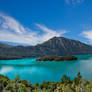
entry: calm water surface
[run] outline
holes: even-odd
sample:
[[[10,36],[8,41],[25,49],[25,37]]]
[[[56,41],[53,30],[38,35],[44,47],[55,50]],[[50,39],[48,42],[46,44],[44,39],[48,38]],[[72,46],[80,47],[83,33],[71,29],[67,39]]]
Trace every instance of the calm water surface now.
[[[63,75],[65,74],[71,77],[71,79],[75,77],[73,76],[76,76],[77,72],[79,72],[80,71],[82,76],[84,77],[82,78],[86,78],[88,79],[92,78],[92,55],[77,55],[78,59],[77,61],[73,61],[57,62],[35,62],[35,60],[36,58],[25,59],[17,60],[0,60],[0,74],[6,75],[7,76],[12,79],[15,77],[17,76],[15,75],[20,75],[21,79],[26,79],[30,81],[30,82],[34,84],[34,83],[38,82],[41,83],[43,81],[59,81],[62,76]]]

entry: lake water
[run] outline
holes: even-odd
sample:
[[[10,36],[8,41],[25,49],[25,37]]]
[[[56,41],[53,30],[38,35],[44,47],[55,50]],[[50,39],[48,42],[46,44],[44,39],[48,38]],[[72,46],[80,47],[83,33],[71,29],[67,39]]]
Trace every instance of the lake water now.
[[[25,59],[17,60],[0,60],[0,74],[2,74],[9,77],[10,79],[14,79],[13,78],[17,76],[15,75],[20,75],[21,79],[26,79],[30,81],[30,82],[34,84],[34,83],[38,82],[40,83],[44,81],[60,81],[60,80],[62,76],[62,75],[66,74],[66,75],[70,76],[71,79],[73,79],[79,71],[80,73],[81,71],[81,76],[82,74],[83,78],[87,78],[88,79],[92,78],[92,55],[77,55],[78,59],[77,61],[72,61],[56,62],[35,62],[35,60],[36,58]]]

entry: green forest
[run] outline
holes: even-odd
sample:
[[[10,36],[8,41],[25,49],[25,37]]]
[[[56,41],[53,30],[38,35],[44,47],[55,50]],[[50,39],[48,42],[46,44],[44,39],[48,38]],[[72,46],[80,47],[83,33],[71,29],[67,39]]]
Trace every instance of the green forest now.
[[[42,84],[37,83],[33,85],[28,81],[24,79],[25,80],[20,80],[20,76],[19,75],[17,76],[12,80],[10,79],[6,76],[0,75],[0,92],[92,92],[92,79],[89,80],[89,81],[86,79],[82,78],[81,74],[79,73],[81,72],[78,72],[76,77],[72,80],[70,79],[71,78],[65,75],[64,74],[59,82],[53,82],[45,81],[41,83]]]

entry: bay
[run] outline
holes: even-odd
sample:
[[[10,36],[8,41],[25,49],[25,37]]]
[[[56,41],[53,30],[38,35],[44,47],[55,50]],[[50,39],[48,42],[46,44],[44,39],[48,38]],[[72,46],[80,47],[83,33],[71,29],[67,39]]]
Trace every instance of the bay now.
[[[20,75],[21,79],[26,79],[32,83],[33,84],[35,84],[37,82],[42,83],[44,81],[60,81],[60,80],[62,76],[62,75],[66,74],[68,76],[72,79],[76,76],[78,72],[81,72],[81,74],[83,78],[87,78],[89,80],[91,77],[92,79],[92,55],[76,55],[78,58],[78,60],[74,61],[70,61],[54,62],[47,61],[45,62],[35,62],[35,61],[37,58],[20,59],[18,60],[0,60],[0,74],[2,74],[9,77],[10,79],[14,79],[17,75]]]

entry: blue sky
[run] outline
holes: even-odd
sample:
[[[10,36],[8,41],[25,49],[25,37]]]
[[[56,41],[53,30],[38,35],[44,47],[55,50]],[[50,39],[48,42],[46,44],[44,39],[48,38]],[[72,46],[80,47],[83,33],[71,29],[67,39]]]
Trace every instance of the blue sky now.
[[[92,1],[90,0],[0,0],[0,41],[12,43],[24,44],[33,45],[44,42],[45,41],[55,36],[63,36],[72,39],[79,40],[81,41],[92,45]]]

